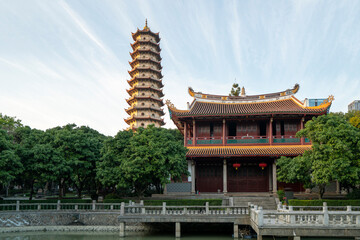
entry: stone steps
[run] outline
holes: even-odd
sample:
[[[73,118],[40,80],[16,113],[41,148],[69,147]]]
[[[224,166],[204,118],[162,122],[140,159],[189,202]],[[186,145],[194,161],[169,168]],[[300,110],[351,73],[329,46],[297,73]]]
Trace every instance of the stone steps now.
[[[262,197],[258,196],[260,197],[233,197],[234,205],[235,206],[247,206],[249,201],[252,204],[256,205],[261,206],[266,210],[271,210],[271,209],[275,210],[277,207],[276,201],[275,197]]]

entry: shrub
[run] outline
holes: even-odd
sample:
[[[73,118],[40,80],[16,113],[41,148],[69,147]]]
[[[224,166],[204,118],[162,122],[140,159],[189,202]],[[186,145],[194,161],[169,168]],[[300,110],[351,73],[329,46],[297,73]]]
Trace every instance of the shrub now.
[[[285,194],[284,190],[278,190],[277,193],[279,199],[282,203],[284,200]]]
[[[121,199],[121,198],[118,194],[114,193],[110,193],[106,195],[104,199],[104,200],[113,199]]]
[[[360,199],[360,189],[352,189],[354,190],[346,195],[347,199]]]
[[[306,200],[290,199],[289,201],[288,199],[289,205],[294,206],[323,206],[323,202],[327,202],[327,205],[330,206],[360,206],[360,200],[330,200],[326,199],[318,200]]]
[[[105,199],[104,198],[103,203],[119,203],[123,202],[128,203],[129,201],[129,199]]]

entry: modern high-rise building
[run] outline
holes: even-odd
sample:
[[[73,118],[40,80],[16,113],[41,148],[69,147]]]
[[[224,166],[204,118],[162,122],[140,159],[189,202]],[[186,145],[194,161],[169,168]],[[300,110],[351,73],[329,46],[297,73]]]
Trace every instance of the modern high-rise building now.
[[[355,110],[360,111],[360,100],[354,100],[353,102],[348,105],[348,111],[352,111]]]
[[[140,127],[146,127],[151,124],[155,124],[155,127],[160,127],[164,125],[164,121],[162,117],[164,113],[162,108],[164,104],[162,98],[164,96],[162,90],[163,87],[161,69],[162,69],[160,51],[161,51],[159,43],[160,41],[159,33],[152,32],[148,26],[146,20],[145,27],[141,30],[137,29],[132,35],[134,42],[131,46],[133,50],[130,54],[132,59],[129,63],[132,69],[128,71],[130,76],[130,80],[128,80],[130,87],[127,91],[130,96],[126,101],[131,106],[125,110],[130,116],[125,121],[129,126],[129,128],[135,130]]]

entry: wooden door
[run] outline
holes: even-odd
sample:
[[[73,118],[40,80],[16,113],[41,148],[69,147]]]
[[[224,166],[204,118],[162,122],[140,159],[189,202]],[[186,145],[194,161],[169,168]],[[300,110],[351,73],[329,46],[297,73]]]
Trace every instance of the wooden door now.
[[[228,192],[269,192],[269,181],[268,170],[266,167],[263,171],[258,165],[250,165],[242,166],[237,170],[229,164],[228,169]]]
[[[222,161],[218,161],[220,162],[208,163],[197,163],[196,166],[196,190],[200,192],[218,192],[218,190],[223,191],[223,172]]]

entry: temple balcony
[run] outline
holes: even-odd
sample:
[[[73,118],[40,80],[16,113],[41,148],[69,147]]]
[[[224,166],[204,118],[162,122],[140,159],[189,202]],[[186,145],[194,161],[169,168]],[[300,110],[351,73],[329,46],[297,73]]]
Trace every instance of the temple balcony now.
[[[221,146],[234,146],[265,145],[263,146],[270,145],[311,145],[310,139],[306,138],[302,139],[298,138],[294,135],[272,136],[272,140],[269,136],[251,136],[246,135],[246,136],[225,136],[225,142],[223,141],[223,137],[195,137],[197,143],[193,144],[194,138],[192,137],[187,137],[187,140],[185,141],[185,145],[198,146],[212,146],[216,145]]]

